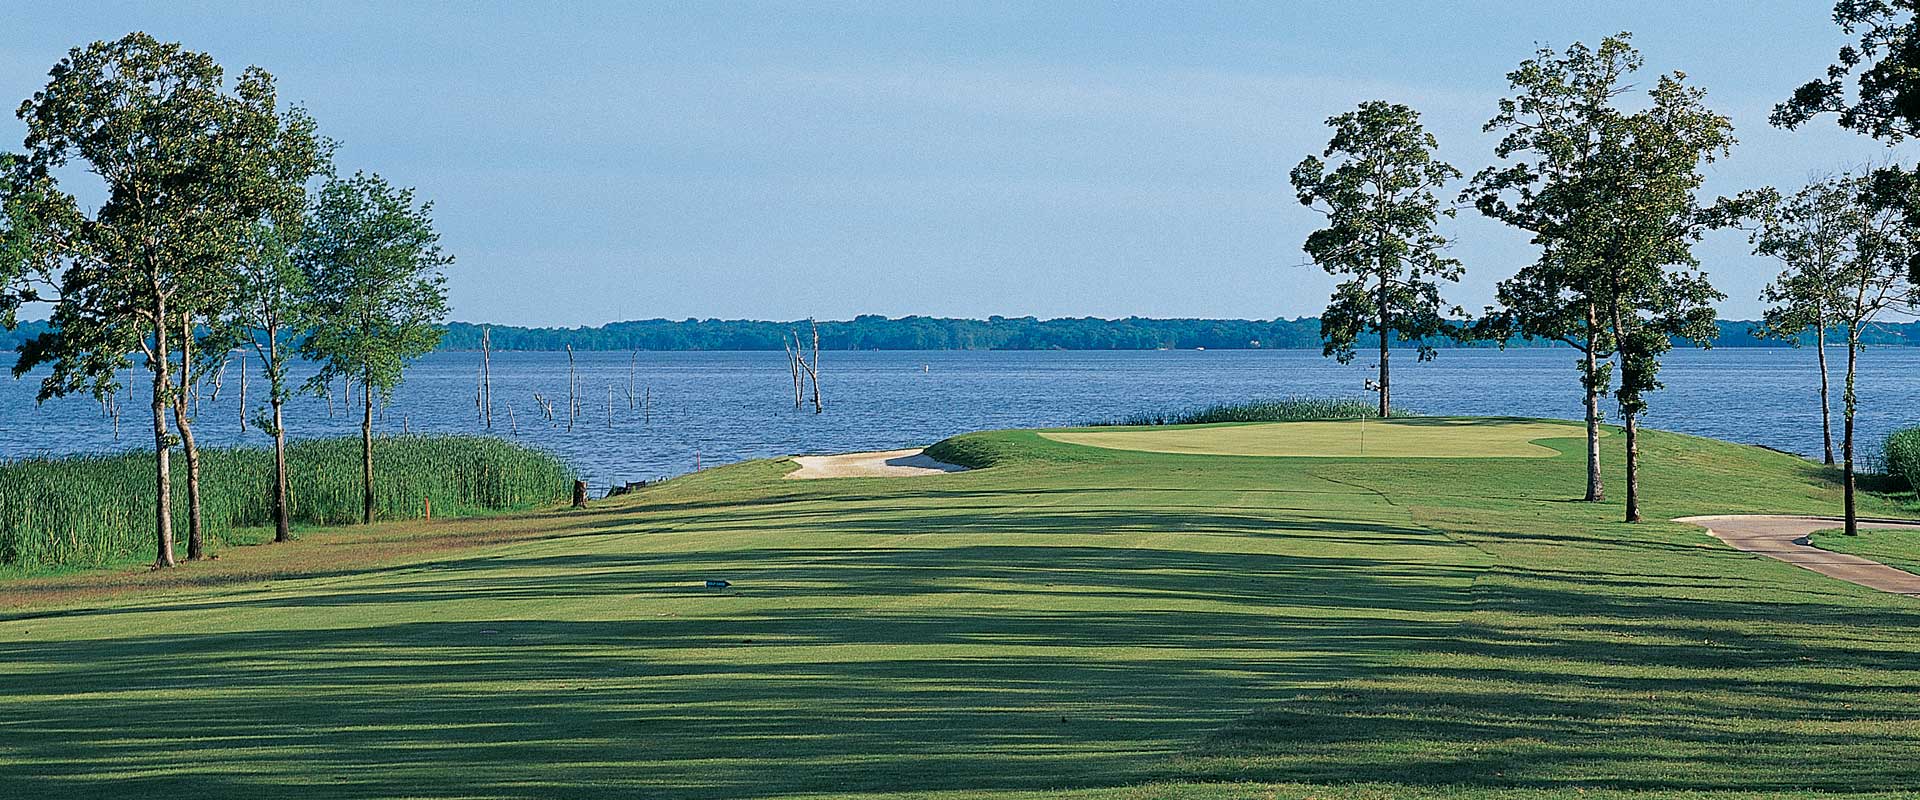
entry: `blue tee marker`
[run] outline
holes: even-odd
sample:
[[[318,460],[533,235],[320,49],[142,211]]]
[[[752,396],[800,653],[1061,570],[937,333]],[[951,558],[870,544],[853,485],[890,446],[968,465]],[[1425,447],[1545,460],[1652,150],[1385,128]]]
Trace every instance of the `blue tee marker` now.
[[[723,589],[728,587],[731,585],[729,581],[710,579],[705,581],[705,586],[708,588],[716,588]]]

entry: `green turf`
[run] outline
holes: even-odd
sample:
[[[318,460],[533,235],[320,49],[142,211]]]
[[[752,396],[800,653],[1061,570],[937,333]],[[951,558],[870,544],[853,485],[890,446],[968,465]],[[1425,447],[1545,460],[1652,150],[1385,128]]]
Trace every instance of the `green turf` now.
[[[1893,529],[1872,529],[1869,523],[1862,523],[1868,526],[1861,529],[1857,535],[1849,537],[1840,529],[1817,532],[1810,537],[1811,543],[1823,549],[1858,555],[1888,564],[1920,575],[1920,531]]]
[[[993,468],[907,479],[779,480],[790,464],[769,460],[709,471],[585,511],[527,518],[554,531],[538,540],[358,569],[7,612],[0,643],[0,787],[19,797],[767,797],[774,796],[1439,798],[1913,796],[1920,779],[1920,605],[1730,550],[1688,525],[1614,523],[1619,507],[1569,502],[1582,485],[1578,427],[1563,426],[1554,457],[1521,461],[1190,456],[1082,447],[1019,431],[966,436],[940,451]],[[1649,518],[1720,512],[1832,512],[1832,472],[1790,455],[1652,432],[1642,442]],[[701,588],[707,577],[734,581],[726,592]],[[1899,511],[1868,497],[1870,513]]]
[[[1564,423],[1509,419],[1402,418],[1359,422],[1341,421],[1309,421],[1236,425],[1175,426],[1146,429],[1050,431],[1041,433],[1043,437],[1060,442],[1112,449],[1178,454],[1304,457],[1442,458],[1553,457],[1558,452],[1534,440],[1582,435]]]

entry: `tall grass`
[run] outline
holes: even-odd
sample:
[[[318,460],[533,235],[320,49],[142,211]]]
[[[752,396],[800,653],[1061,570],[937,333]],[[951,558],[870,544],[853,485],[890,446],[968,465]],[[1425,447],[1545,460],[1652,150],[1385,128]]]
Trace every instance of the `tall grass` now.
[[[149,452],[114,455],[29,459],[0,464],[0,564],[29,567],[106,564],[153,554],[154,455]],[[551,504],[567,497],[575,473],[551,454],[493,438],[470,436],[400,436],[375,439],[376,514],[383,519],[418,518],[427,499],[436,518]],[[319,525],[353,522],[360,518],[361,491],[359,442],[355,437],[298,441],[289,446],[290,513],[296,524]],[[233,543],[239,530],[271,525],[272,451],[254,448],[206,448],[202,450],[202,505],[206,534],[215,542]],[[184,541],[186,526],[185,476],[182,462],[175,458],[173,501],[176,530]]]
[[[1920,491],[1920,426],[1899,429],[1888,435],[1884,443],[1882,455],[1885,463],[1885,471],[1890,475],[1904,480],[1915,490]]]
[[[1193,409],[1139,414],[1115,420],[1092,422],[1092,426],[1143,426],[1240,422],[1267,422],[1352,419],[1374,416],[1377,412],[1377,403],[1361,398],[1321,397],[1290,397],[1286,398],[1217,404]],[[1408,413],[1395,408],[1394,414],[1404,416]]]

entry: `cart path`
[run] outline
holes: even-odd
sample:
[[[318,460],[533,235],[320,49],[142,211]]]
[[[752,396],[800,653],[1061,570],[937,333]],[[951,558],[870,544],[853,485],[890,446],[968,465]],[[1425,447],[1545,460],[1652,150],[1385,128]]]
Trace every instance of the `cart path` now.
[[[1920,576],[1863,557],[1824,550],[1808,544],[1807,537],[1814,531],[1842,527],[1843,519],[1830,517],[1782,515],[1718,515],[1679,518],[1673,521],[1694,524],[1706,528],[1709,534],[1740,550],[1769,557],[1825,575],[1884,592],[1920,597]],[[1920,521],[1860,519],[1861,528],[1920,530]]]

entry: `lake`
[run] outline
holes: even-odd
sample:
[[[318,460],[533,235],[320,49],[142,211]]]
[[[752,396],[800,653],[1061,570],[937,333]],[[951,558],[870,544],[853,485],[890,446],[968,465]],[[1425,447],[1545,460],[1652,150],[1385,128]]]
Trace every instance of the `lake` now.
[[[1343,366],[1312,351],[858,351],[821,354],[825,414],[793,410],[791,378],[781,352],[590,352],[576,355],[582,413],[570,432],[564,423],[568,365],[565,353],[497,352],[493,355],[494,431],[555,452],[573,464],[594,487],[679,474],[696,468],[758,457],[904,447],[979,429],[1067,425],[1217,402],[1292,395],[1366,396],[1367,359]],[[1668,387],[1652,397],[1649,426],[1819,455],[1818,386],[1811,349],[1749,348],[1674,352],[1661,375]],[[1444,350],[1435,362],[1416,363],[1412,352],[1395,353],[1395,404],[1424,414],[1581,417],[1574,352],[1564,349]],[[142,373],[135,373],[136,401],[124,400],[118,439],[97,403],[81,397],[34,403],[38,376],[0,380],[0,458],[131,449],[151,444]],[[382,432],[477,432],[477,352],[434,353],[415,364],[376,427]],[[1861,373],[1861,442],[1870,452],[1889,430],[1920,421],[1920,347],[1866,350]],[[239,431],[238,365],[229,369],[217,401],[203,388],[196,432],[203,444],[269,444],[257,428]],[[303,395],[288,410],[289,434],[302,437],[357,434],[358,415]],[[539,414],[535,392],[554,399],[558,420],[549,423]],[[263,391],[256,366],[249,385],[250,401],[258,405]],[[626,400],[631,356],[637,394],[651,402]],[[1834,351],[1836,435],[1841,351]]]

